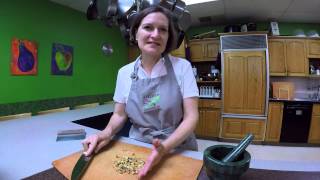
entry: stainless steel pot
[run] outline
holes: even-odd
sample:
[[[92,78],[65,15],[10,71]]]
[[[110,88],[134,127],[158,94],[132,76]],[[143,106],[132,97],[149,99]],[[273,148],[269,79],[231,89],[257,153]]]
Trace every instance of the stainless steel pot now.
[[[186,5],[183,1],[179,0],[92,0],[87,10],[87,18],[90,20],[96,19],[100,19],[108,27],[115,25],[120,27],[121,32],[123,36],[126,40],[129,40],[129,30],[132,23],[137,13],[142,10],[153,5],[158,5],[163,7],[167,9],[172,12],[173,17],[176,31],[178,35],[177,48],[180,45],[184,36],[184,32],[190,27],[191,21],[191,17],[190,13],[186,9]]]

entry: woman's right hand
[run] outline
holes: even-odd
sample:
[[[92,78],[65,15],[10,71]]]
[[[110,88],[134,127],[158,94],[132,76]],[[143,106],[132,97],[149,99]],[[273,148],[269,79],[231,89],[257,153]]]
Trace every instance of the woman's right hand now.
[[[111,138],[111,137],[103,135],[102,133],[98,133],[90,136],[83,140],[82,143],[84,147],[88,147],[89,148],[82,153],[86,156],[90,156],[94,151],[94,153],[98,153],[100,149],[107,145],[110,142]]]

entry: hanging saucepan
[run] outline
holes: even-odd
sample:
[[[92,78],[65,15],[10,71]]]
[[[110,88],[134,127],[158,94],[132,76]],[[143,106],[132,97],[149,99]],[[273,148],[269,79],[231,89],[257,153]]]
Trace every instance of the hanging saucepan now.
[[[134,8],[135,10],[135,0],[118,0],[118,12],[119,16],[127,16]]]
[[[88,7],[86,15],[87,15],[87,19],[90,20],[98,19],[97,18],[98,16],[97,5],[96,6],[97,2],[96,1],[98,0],[93,0],[91,1],[90,2],[89,7]]]
[[[139,8],[141,9],[139,10],[142,10],[153,5],[158,5],[160,2],[160,0],[142,0]]]
[[[109,0],[108,3],[108,5],[106,15],[107,17],[111,17],[116,15],[117,13],[118,8],[117,7],[117,0]]]
[[[238,25],[227,25],[226,27],[225,25],[224,32],[228,33],[226,32],[240,32],[241,31],[241,27]]]
[[[185,31],[189,28],[191,20],[191,16],[189,12],[185,9],[186,5],[185,2],[181,1],[176,1],[176,3],[175,7],[173,11],[173,14],[177,17],[178,21],[178,25],[181,30]]]
[[[91,1],[87,10],[87,18],[88,20],[99,19],[105,20],[106,19],[110,19],[117,14],[117,0],[91,0]]]

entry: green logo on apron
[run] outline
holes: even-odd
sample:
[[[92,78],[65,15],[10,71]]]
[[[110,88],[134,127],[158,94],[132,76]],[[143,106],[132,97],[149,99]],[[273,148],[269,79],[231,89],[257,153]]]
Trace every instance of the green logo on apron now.
[[[152,96],[148,96],[144,97],[144,103],[143,108],[144,112],[152,110],[159,109],[160,95],[150,95]]]

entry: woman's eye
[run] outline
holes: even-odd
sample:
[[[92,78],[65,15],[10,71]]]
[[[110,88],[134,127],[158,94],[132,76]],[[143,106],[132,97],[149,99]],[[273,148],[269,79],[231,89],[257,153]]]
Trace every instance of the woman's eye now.
[[[153,29],[152,28],[151,26],[144,26],[144,29],[149,30]]]
[[[165,28],[161,28],[160,31],[165,32],[167,32],[169,30]]]

